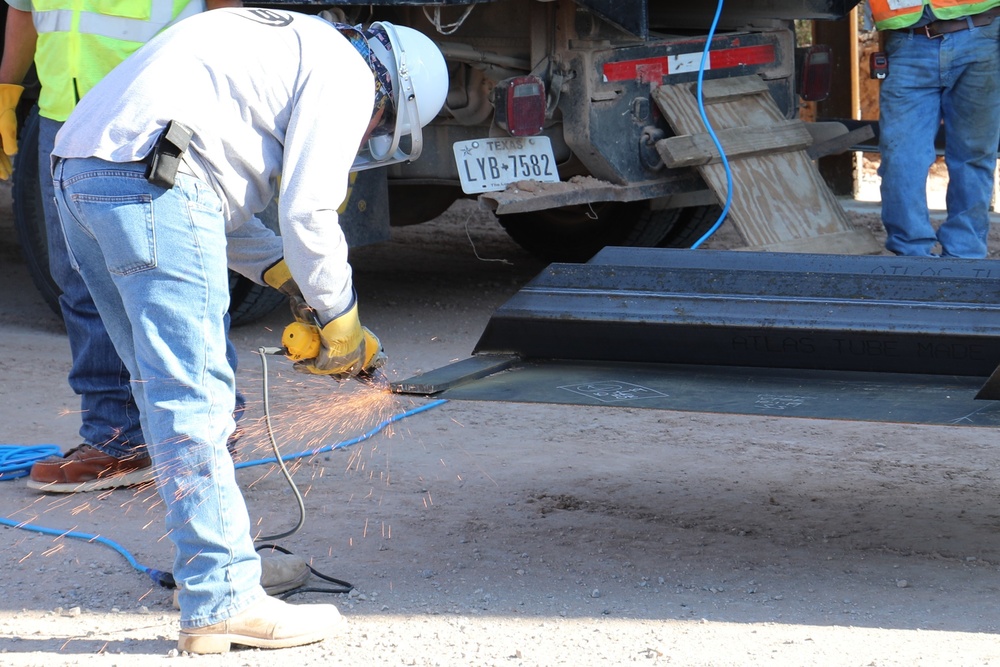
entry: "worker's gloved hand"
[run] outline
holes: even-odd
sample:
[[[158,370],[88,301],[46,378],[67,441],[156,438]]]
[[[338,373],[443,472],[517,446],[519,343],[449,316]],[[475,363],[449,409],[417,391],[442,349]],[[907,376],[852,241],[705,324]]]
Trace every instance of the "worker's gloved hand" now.
[[[317,357],[296,363],[296,369],[313,374],[328,375],[340,379],[356,376],[361,373],[370,373],[385,364],[386,359],[380,341],[372,332],[360,324],[356,302],[352,302],[351,307],[319,329],[320,349]]]
[[[283,258],[265,270],[262,276],[265,283],[288,297],[290,306],[293,316],[297,322],[306,323],[312,325],[317,323],[315,312],[306,302],[299,287],[292,277],[289,268]]]
[[[264,271],[262,277],[265,283],[275,289],[289,297],[293,296],[297,296],[301,298],[302,294],[297,284],[296,284],[284,259],[281,259]]]
[[[12,174],[13,168],[11,158],[18,152],[17,139],[17,125],[16,108],[24,87],[13,84],[0,84],[0,143],[2,143],[2,150],[0,150],[0,180],[8,180]]]

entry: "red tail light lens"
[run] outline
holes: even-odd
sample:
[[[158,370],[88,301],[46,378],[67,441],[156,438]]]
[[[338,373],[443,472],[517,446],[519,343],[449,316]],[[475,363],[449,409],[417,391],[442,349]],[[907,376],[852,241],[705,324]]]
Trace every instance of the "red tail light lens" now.
[[[543,128],[545,117],[545,89],[543,81],[535,76],[523,76],[506,79],[498,83],[494,90],[495,119],[498,126],[507,131],[513,136],[534,136],[540,134]]]
[[[801,63],[801,72],[800,95],[804,101],[823,101],[830,95],[832,76],[832,53],[830,47],[826,45],[814,45],[805,50]]]

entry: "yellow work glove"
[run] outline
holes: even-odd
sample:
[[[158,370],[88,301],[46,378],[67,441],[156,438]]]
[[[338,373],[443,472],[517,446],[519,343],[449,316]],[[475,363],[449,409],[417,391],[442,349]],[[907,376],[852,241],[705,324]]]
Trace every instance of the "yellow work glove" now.
[[[296,369],[308,373],[333,376],[338,379],[343,379],[356,376],[361,373],[370,373],[385,364],[386,359],[380,341],[372,332],[360,324],[356,301],[343,313],[320,328],[313,325],[318,330],[319,350],[315,357],[295,363]],[[301,324],[288,327],[282,340],[287,349],[292,349],[292,340],[287,337],[294,331],[300,338],[297,344],[301,345],[303,336],[308,337],[309,333],[305,331]]]
[[[289,297],[289,303],[293,316],[297,322],[313,325],[317,323],[315,312],[305,301],[299,287],[292,277],[285,260],[281,259],[262,273],[262,279],[266,284]]]
[[[281,259],[263,272],[262,277],[266,284],[288,296],[301,296],[301,292],[291,275],[290,271],[284,259]]]
[[[2,142],[2,151],[0,151],[0,180],[8,180],[12,174],[13,168],[11,158],[18,152],[17,139],[17,123],[16,108],[24,88],[15,84],[0,84],[0,142]]]

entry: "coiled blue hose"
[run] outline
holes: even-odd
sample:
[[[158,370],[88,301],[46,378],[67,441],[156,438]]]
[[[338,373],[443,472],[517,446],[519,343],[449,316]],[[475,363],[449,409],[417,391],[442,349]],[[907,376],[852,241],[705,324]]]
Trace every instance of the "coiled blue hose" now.
[[[61,450],[57,445],[47,444],[43,445],[28,446],[0,445],[0,480],[8,480],[26,476],[34,463],[50,456],[61,454]]]

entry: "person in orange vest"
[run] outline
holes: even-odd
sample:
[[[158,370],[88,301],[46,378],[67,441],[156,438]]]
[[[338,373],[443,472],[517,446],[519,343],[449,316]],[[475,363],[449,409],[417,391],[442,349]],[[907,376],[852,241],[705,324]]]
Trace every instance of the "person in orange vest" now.
[[[882,221],[887,233],[886,248],[897,255],[936,257],[986,258],[991,202],[1000,131],[1000,0],[868,0],[875,26],[883,32],[889,72],[880,87],[880,127]],[[943,123],[945,142],[944,156],[949,176],[946,219],[936,230],[931,221],[926,198],[927,173],[936,158],[935,137]]]

